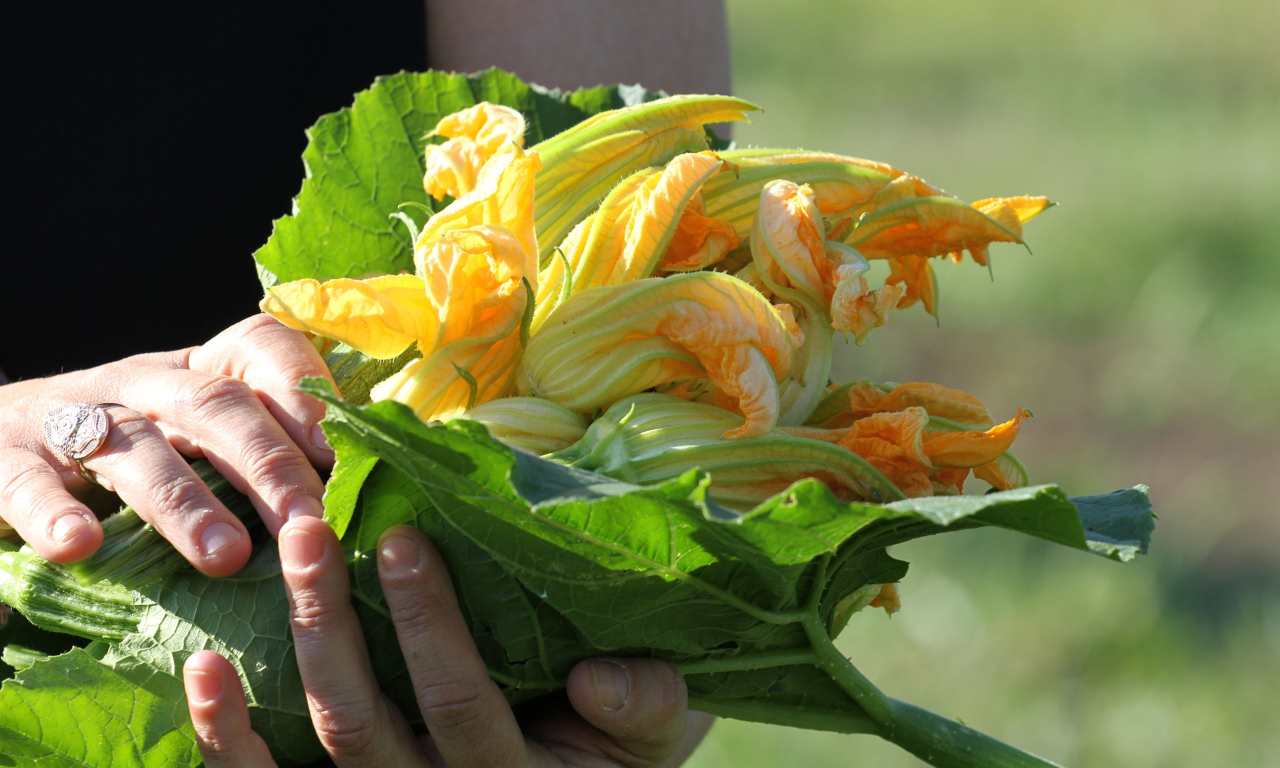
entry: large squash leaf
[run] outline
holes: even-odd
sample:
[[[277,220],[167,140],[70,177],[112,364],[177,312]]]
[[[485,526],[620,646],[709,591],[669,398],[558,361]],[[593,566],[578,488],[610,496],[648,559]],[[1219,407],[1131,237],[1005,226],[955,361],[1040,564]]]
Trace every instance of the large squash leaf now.
[[[275,221],[269,241],[254,253],[263,286],[303,278],[360,277],[413,270],[410,243],[402,227],[389,216],[408,204],[434,210],[436,205],[425,195],[422,184],[425,136],[443,116],[485,100],[522,110],[527,120],[526,147],[562,131],[597,112],[643,102],[661,95],[638,86],[599,86],[564,92],[528,84],[504,70],[491,69],[471,75],[433,71],[417,73],[403,72],[378,78],[371,87],[356,94],[353,105],[322,117],[306,132],[309,140],[303,155],[305,177],[290,214]]]

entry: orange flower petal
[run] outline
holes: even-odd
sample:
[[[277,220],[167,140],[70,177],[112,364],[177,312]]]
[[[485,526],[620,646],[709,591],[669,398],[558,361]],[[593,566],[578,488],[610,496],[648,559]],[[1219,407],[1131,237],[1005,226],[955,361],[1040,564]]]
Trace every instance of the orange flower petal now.
[[[291,328],[339,340],[374,358],[387,359],[396,357],[414,343],[434,339],[440,326],[422,280],[414,275],[386,275],[362,280],[343,278],[322,282],[310,278],[269,287],[260,305],[261,309]]]
[[[899,592],[896,584],[891,583],[887,584],[882,584],[878,593],[868,604],[872,607],[882,608],[887,614],[891,616],[901,610],[901,601]]]
[[[935,470],[932,476],[933,488],[934,493],[945,494],[962,494],[964,485],[970,472],[969,468],[943,468]]]
[[[898,308],[906,308],[918,301],[922,302],[926,311],[930,314],[936,316],[937,304],[937,286],[936,277],[927,257],[911,255],[892,258],[890,262],[891,272],[886,281],[886,287],[901,284],[903,293],[897,304]]]
[[[508,142],[480,168],[474,188],[428,219],[419,235],[415,248],[419,251],[448,231],[483,225],[504,228],[517,238],[526,255],[522,272],[536,290],[537,278],[537,248],[533,217],[535,176],[540,164],[538,156],[522,149],[515,143]]]
[[[911,406],[921,406],[931,415],[973,425],[985,425],[991,422],[988,411],[979,399],[965,391],[927,382],[907,382],[898,385],[888,392],[866,382],[860,382],[850,387],[849,396],[854,417],[859,418],[876,413],[902,410]]]
[[[681,217],[676,230],[659,265],[659,271],[671,272],[699,270],[720,262],[727,254],[739,245],[739,238],[731,224],[705,215],[701,195],[697,195],[690,203]]]
[[[925,467],[930,466],[930,460],[926,453],[923,441],[928,419],[928,413],[921,407],[910,407],[901,411],[889,413],[879,413],[856,420],[840,442],[868,460],[874,457],[895,460],[904,459]]]
[[[970,251],[976,259],[985,260],[985,248],[992,242],[1022,242],[1022,229],[1016,208],[1000,199],[988,199],[985,203],[998,218],[955,198],[934,196],[905,198],[886,205],[874,203],[849,236],[849,242],[868,258],[931,257]]]
[[[1008,490],[1014,487],[1013,483],[1004,473],[996,462],[993,461],[974,468],[974,476],[988,483],[993,487],[999,490]]]
[[[902,285],[886,285],[877,290],[868,290],[867,282],[860,270],[845,264],[837,268],[837,285],[831,300],[831,310],[834,330],[852,332],[858,344],[863,341],[871,329],[884,325],[890,311],[898,306],[907,291]]]
[[[977,467],[994,461],[1009,449],[1016,438],[1022,421],[1030,416],[1030,412],[1021,408],[1013,418],[984,431],[956,431],[928,433],[924,439],[924,450],[931,462],[938,467]]]
[[[430,136],[445,136],[448,140],[441,144],[428,144],[425,153],[424,189],[436,200],[447,196],[458,197],[472,190],[477,182],[477,177],[485,162],[509,141],[523,147],[525,122],[521,113],[515,109],[486,102],[482,102],[471,107],[451,114],[441,119]]]
[[[428,297],[440,324],[436,338],[419,340],[424,355],[372,389],[373,400],[393,399],[407,405],[424,420],[454,417],[471,406],[510,394],[522,346],[520,329],[529,295],[524,286],[526,254],[524,247],[512,234],[499,227],[480,226],[445,232],[433,241],[423,244],[415,254]]]

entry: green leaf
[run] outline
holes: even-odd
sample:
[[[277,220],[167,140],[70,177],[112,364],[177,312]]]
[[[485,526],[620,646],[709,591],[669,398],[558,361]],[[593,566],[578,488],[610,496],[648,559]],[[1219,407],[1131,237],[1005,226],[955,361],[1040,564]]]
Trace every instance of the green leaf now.
[[[603,654],[656,656],[683,668],[692,699],[700,708],[727,716],[854,733],[876,732],[917,751],[933,748],[926,735],[938,727],[954,735],[946,749],[977,749],[962,765],[978,765],[989,755],[1012,756],[1012,764],[1042,765],[1003,745],[883,695],[834,650],[830,639],[850,617],[843,601],[868,585],[900,580],[907,565],[887,555],[887,546],[919,536],[986,525],[1004,527],[1078,548],[1141,550],[1150,531],[1150,512],[1141,489],[1072,503],[1053,485],[974,497],[907,500],[884,506],[841,502],[816,480],[804,480],[747,514],[732,514],[707,501],[707,476],[695,471],[655,486],[639,487],[511,450],[468,420],[428,426],[396,402],[359,407],[339,401],[325,383],[310,379],[303,388],[329,403],[328,433],[338,455],[338,468],[328,483],[329,519],[345,528],[342,539],[350,555],[353,595],[381,686],[412,720],[415,700],[375,572],[378,537],[390,526],[409,523],[428,533],[448,562],[466,620],[491,674],[514,702],[559,689],[576,661]],[[94,644],[105,667],[83,682],[83,695],[97,698],[129,685],[180,707],[182,663],[196,650],[212,649],[231,659],[245,686],[254,726],[281,759],[301,763],[318,757],[288,629],[287,603],[273,546],[264,545],[241,574],[213,581],[188,568],[163,581],[126,569],[112,593],[132,588],[138,613],[136,628],[109,646]],[[150,553],[155,531],[128,529],[135,545]],[[213,483],[230,506],[244,506],[225,483]]]
[[[147,604],[135,631],[113,645],[109,657],[116,665],[145,680],[155,678],[173,688],[181,698],[180,671],[187,658],[198,650],[212,650],[227,658],[236,669],[244,685],[254,729],[271,745],[277,757],[301,764],[323,756],[314,735],[301,684],[288,621],[288,605],[275,548],[269,545],[259,546],[248,566],[233,576],[213,580],[189,569],[178,576],[142,589],[140,596]]]
[[[378,533],[390,525],[412,522],[441,544],[490,671],[514,693],[556,684],[575,660],[601,654],[653,654],[684,666],[691,695],[701,707],[726,715],[854,732],[877,728],[847,688],[808,657],[818,646],[805,622],[841,626],[849,616],[835,616],[840,601],[866,585],[900,580],[907,565],[886,555],[887,546],[916,537],[978,526],[1002,527],[1090,552],[1126,533],[1128,546],[1144,546],[1150,514],[1141,491],[1109,497],[1104,527],[1082,524],[1080,509],[1054,485],[977,496],[912,499],[883,506],[840,502],[819,481],[805,480],[744,516],[729,514],[706,501],[707,479],[697,471],[656,486],[636,487],[508,449],[465,420],[427,427],[402,405],[389,402],[358,408],[340,402],[317,380],[303,386],[331,405],[327,428],[390,465],[371,476],[361,496],[360,529],[349,529],[344,542],[353,549],[358,597],[377,616],[382,610],[372,561]],[[888,703],[884,715],[946,722],[920,710]],[[1098,510],[1097,500],[1084,499],[1085,509]]]
[[[531,146],[600,111],[650,100],[658,95],[637,86],[597,86],[567,93],[527,84],[509,72],[493,69],[470,75],[443,72],[401,73],[378,78],[371,87],[356,94],[352,106],[321,117],[309,131],[303,158],[306,175],[290,214],[276,220],[269,240],[254,253],[263,287],[301,278],[326,279],[412,271],[411,243],[390,215],[407,203],[437,209],[423,189],[425,135],[446,115],[485,100],[521,110],[527,120],[526,146]]]
[[[163,768],[200,765],[200,759],[182,697],[163,696],[140,685],[82,649],[74,649],[63,654],[36,661],[0,688],[0,761],[7,757],[11,764],[74,768],[85,766],[137,766]]]

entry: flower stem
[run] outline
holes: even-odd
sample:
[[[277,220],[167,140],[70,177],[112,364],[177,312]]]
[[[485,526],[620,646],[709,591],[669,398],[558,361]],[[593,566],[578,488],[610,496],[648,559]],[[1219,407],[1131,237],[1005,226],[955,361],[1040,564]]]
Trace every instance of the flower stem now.
[[[868,679],[837,649],[825,630],[819,617],[815,612],[803,623],[806,633],[813,647],[819,668],[825,672],[860,705],[877,725],[876,731],[881,737],[898,745],[936,768],[1053,768],[1055,764],[998,741],[984,734],[941,716],[887,696]]]

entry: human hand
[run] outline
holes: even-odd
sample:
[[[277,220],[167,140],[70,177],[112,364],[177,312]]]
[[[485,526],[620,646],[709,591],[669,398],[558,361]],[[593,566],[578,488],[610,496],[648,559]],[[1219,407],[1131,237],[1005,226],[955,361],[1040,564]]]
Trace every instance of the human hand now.
[[[300,519],[288,522],[279,534],[280,557],[289,600],[295,650],[313,724],[322,746],[340,768],[432,766],[455,768],[642,768],[680,765],[704,734],[710,718],[687,710],[687,693],[682,679],[671,665],[652,660],[589,660],[574,667],[566,681],[567,702],[540,704],[537,712],[520,723],[490,677],[462,618],[444,562],[431,544],[415,529],[400,526],[386,531],[378,547],[379,576],[429,735],[415,737],[403,716],[378,689],[358,622],[350,602],[348,575],[337,538],[322,520]],[[241,684],[231,664],[213,652],[192,655],[183,668],[188,704],[200,748],[208,768],[264,768],[275,765],[262,739],[252,732]]]
[[[43,438],[43,420],[52,409],[75,403],[107,403],[110,430],[102,447],[82,464],[100,484],[112,488],[204,574],[223,577],[240,569],[251,555],[251,542],[243,524],[198,479],[182,456],[206,458],[234,487],[250,499],[273,535],[290,516],[320,516],[323,484],[312,464],[328,466],[334,459],[317,426],[324,413],[322,404],[294,389],[301,377],[329,375],[321,357],[305,337],[264,314],[237,323],[204,345],[173,352],[140,355],[90,369],[0,387],[0,515],[37,553],[54,562],[73,562],[87,557],[99,548],[103,533],[94,513],[75,496],[90,489],[78,466],[47,447]]]

